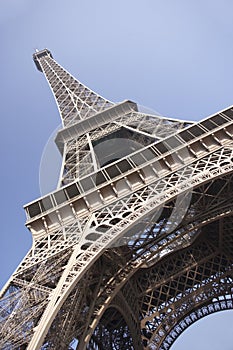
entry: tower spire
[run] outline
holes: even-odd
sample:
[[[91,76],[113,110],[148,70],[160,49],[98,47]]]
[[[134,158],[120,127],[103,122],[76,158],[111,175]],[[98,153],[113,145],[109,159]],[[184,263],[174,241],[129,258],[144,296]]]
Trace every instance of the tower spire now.
[[[55,97],[62,121],[64,126],[70,125],[80,120],[85,119],[112,106],[113,103],[97,94],[77,80],[55,61],[51,53],[47,48],[34,53],[33,56],[34,61],[38,70],[44,73]]]

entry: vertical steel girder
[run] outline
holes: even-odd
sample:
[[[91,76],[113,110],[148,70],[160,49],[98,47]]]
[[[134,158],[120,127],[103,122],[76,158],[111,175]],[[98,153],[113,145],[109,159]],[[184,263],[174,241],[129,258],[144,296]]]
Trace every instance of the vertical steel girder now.
[[[62,174],[56,191],[25,206],[27,218],[26,224],[33,236],[33,246],[1,292],[0,305],[0,346],[2,350],[21,349],[82,349],[97,350],[128,349],[142,350],[169,349],[178,336],[191,324],[210,313],[233,308],[232,286],[233,232],[233,141],[233,108],[228,108],[198,123],[188,122],[140,113],[136,104],[130,101],[115,104],[103,98],[86,87],[73,77],[53,59],[51,52],[46,49],[33,54],[36,67],[44,73],[56,100],[63,124],[56,138],[56,143],[63,156]]]

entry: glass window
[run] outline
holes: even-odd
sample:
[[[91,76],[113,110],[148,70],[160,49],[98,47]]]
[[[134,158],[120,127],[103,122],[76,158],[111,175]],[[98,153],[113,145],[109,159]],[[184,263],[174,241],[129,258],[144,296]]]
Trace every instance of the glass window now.
[[[65,191],[70,199],[80,194],[80,193],[76,185],[77,184],[73,184],[65,188]]]
[[[31,218],[36,216],[40,214],[41,212],[40,205],[39,207],[39,202],[35,202],[37,203],[34,203],[28,206],[28,209],[27,207],[29,215]]]
[[[46,197],[41,200],[41,207],[43,211],[46,211],[52,208],[53,206],[50,196]]]
[[[59,191],[54,193],[54,195],[56,202],[58,205],[66,201],[67,199],[66,195],[64,191],[65,190],[61,190]]]

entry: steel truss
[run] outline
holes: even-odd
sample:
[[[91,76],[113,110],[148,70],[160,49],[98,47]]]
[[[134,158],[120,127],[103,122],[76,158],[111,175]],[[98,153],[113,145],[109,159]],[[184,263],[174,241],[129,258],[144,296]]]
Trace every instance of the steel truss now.
[[[189,122],[140,113],[136,104],[130,101],[115,104],[101,97],[76,80],[55,61],[49,51],[45,49],[33,55],[37,68],[44,73],[55,97],[64,126],[57,134],[56,143],[63,156],[61,176],[57,190],[25,206],[27,218],[26,224],[33,236],[33,246],[1,292],[0,307],[0,349],[84,349],[97,350],[128,349],[143,350],[168,349],[180,334],[191,324],[210,313],[233,308],[232,288],[233,230],[233,141],[233,107],[228,108],[197,123]]]

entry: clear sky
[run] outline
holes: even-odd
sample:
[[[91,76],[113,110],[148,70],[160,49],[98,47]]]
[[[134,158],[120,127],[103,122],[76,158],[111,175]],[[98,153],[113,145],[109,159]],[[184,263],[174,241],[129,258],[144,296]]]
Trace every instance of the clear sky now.
[[[25,218],[22,206],[32,200],[40,196],[39,181],[39,166],[44,147],[51,134],[60,122],[55,102],[42,74],[37,71],[32,60],[32,54],[35,48],[42,49],[46,47],[51,50],[56,60],[82,82],[103,96],[115,102],[130,99],[161,113],[166,116],[191,120],[198,120],[226,107],[233,104],[233,23],[232,19],[233,7],[233,0],[120,0],[116,1],[98,0],[39,0],[0,0],[0,66],[1,130],[0,146],[1,166],[1,184],[0,287],[6,282],[31,245],[31,235],[24,226]],[[233,350],[231,325],[233,320],[233,312],[228,311],[207,318],[195,324],[178,339],[172,350]]]

